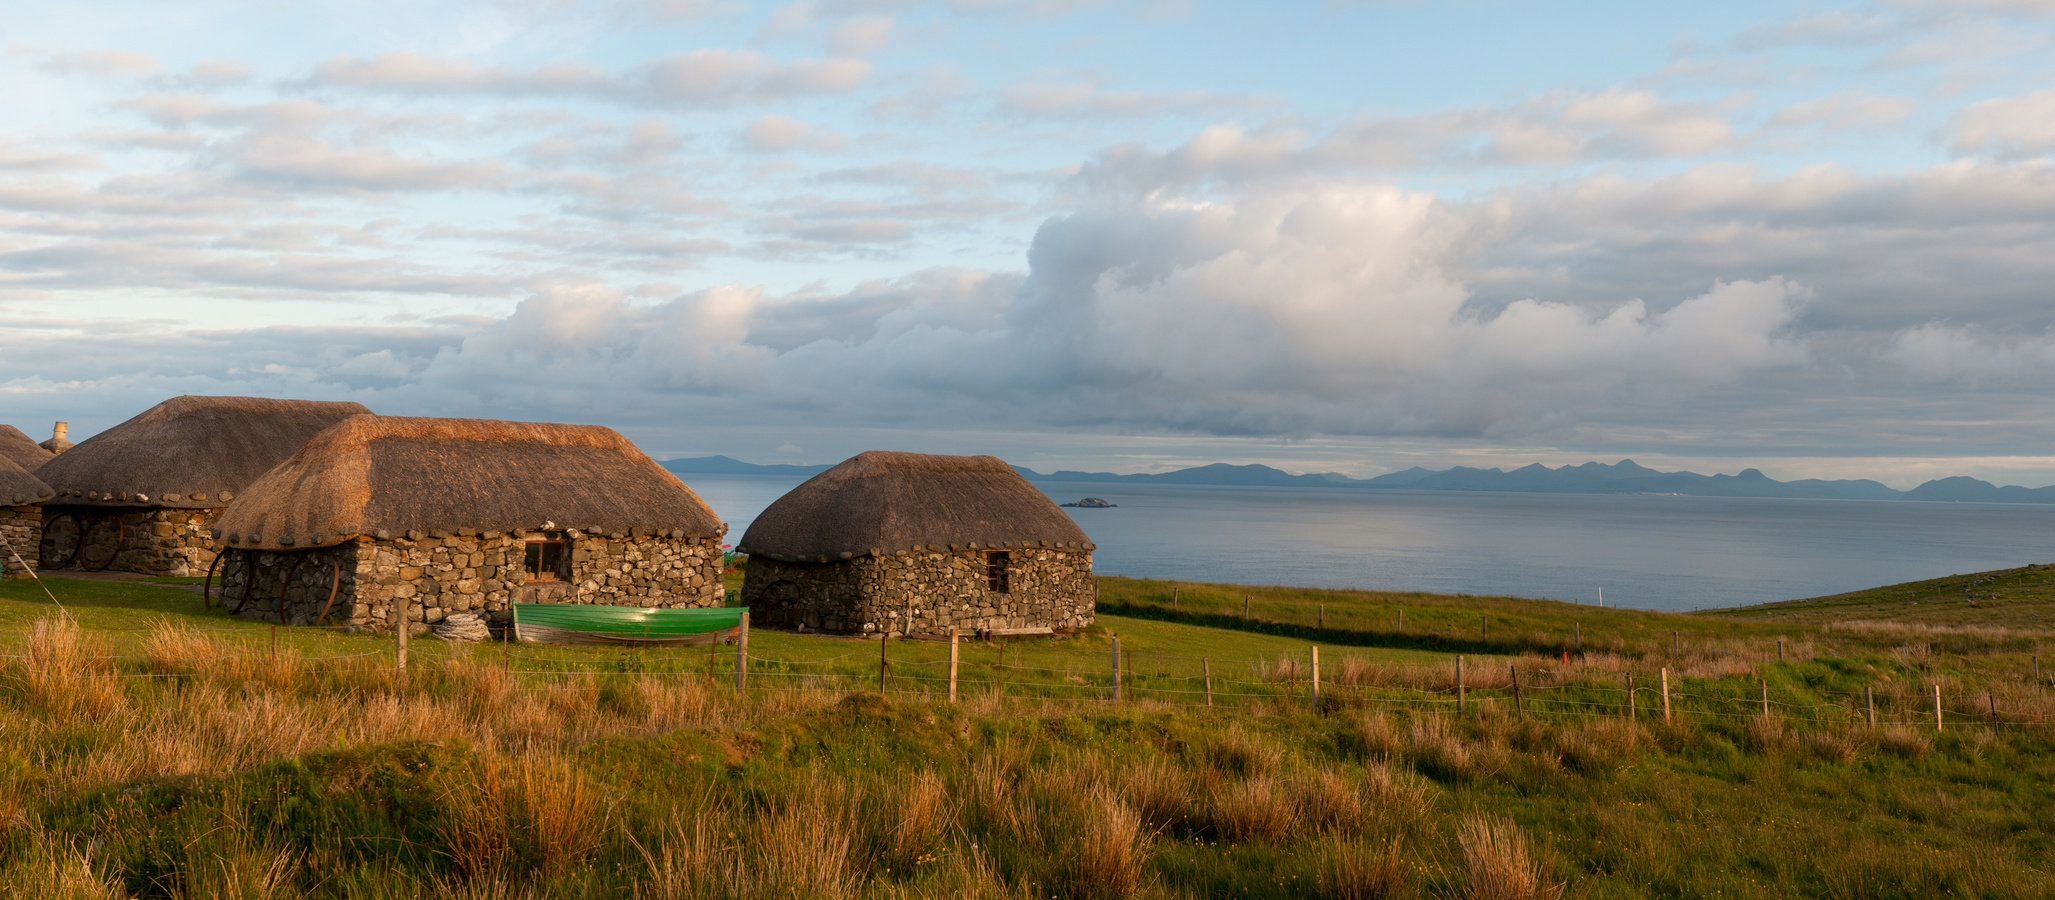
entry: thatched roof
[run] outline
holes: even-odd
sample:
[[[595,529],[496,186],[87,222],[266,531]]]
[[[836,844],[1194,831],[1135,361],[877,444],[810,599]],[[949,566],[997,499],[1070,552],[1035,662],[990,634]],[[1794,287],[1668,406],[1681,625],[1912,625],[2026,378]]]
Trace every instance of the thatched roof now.
[[[0,506],[23,506],[41,503],[53,496],[54,492],[50,487],[30,473],[14,463],[7,455],[0,454]]]
[[[134,507],[219,508],[273,467],[294,454],[311,437],[342,419],[371,412],[359,403],[236,397],[182,396],[167,401],[48,460],[36,474],[59,493],[52,503]]]
[[[715,514],[693,491],[615,431],[603,427],[464,419],[365,416],[349,419],[317,435],[288,460],[247,488],[223,514],[216,531],[229,546],[262,549],[297,549],[338,544],[357,537],[396,538],[413,531],[425,535],[571,529],[598,534],[663,533],[681,537],[717,537],[725,528]]]
[[[1056,504],[1003,461],[991,456],[948,456],[872,450],[856,456],[812,478],[770,505],[754,520],[736,549],[744,553],[788,561],[818,562],[929,549],[1016,549],[1033,547],[1094,548],[1085,534]]]
[[[52,458],[55,454],[41,447],[27,435],[11,425],[0,424],[0,458],[8,459],[23,470],[32,473]]]

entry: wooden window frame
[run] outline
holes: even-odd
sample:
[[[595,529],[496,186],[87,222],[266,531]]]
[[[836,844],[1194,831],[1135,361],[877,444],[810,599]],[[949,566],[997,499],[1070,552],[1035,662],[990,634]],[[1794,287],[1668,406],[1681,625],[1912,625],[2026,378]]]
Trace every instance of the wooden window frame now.
[[[563,571],[567,557],[567,541],[560,539],[524,539],[523,564],[524,584],[536,584],[563,583],[568,581]],[[553,545],[557,548],[556,552],[557,562],[555,569],[544,573],[542,567],[545,551],[538,549],[535,553],[535,564],[531,567],[529,563],[529,548],[541,548],[546,545]],[[547,577],[532,577],[547,573]]]
[[[988,593],[1010,593],[1010,572],[1011,554],[1009,550],[985,551],[985,561]]]

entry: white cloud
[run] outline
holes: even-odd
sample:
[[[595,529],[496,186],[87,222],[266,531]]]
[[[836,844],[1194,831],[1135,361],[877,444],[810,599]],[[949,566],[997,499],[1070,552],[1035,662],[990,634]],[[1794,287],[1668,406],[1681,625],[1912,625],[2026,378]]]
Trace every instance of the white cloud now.
[[[744,129],[738,137],[738,142],[746,148],[758,152],[782,152],[796,150],[831,152],[845,148],[848,142],[846,136],[796,119],[775,114],[767,114],[757,119]]]
[[[1951,146],[1956,153],[1987,153],[2004,158],[2019,158],[2043,155],[2055,150],[2055,88],[2022,96],[1987,100],[1972,104],[1958,115],[1954,124],[1955,136]]]
[[[895,24],[891,17],[880,15],[865,15],[851,18],[837,24],[830,33],[829,46],[838,56],[851,57],[867,55],[883,47],[890,38]]]
[[[114,49],[95,49],[54,54],[41,64],[41,69],[55,74],[82,75],[98,78],[104,78],[122,75],[142,75],[157,71],[161,65],[158,59],[150,54]]]
[[[781,62],[754,51],[701,49],[659,57],[616,75],[589,65],[569,63],[517,69],[394,51],[366,59],[344,54],[322,63],[304,83],[311,87],[342,88],[420,95],[487,93],[512,97],[586,97],[638,105],[673,106],[729,106],[744,101],[803,95],[844,93],[860,86],[875,68],[868,61],[847,58],[803,59]]]
[[[1775,124],[1795,126],[1816,125],[1829,129],[1846,130],[1878,129],[1898,124],[1918,109],[1918,103],[1910,98],[1877,95],[1857,89],[1849,89],[1827,96],[1794,104],[1779,111],[1772,119]]]

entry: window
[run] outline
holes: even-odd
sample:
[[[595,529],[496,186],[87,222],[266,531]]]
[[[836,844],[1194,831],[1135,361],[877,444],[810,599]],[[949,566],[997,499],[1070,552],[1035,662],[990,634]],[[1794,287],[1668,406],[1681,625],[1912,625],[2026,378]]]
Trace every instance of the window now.
[[[985,554],[986,560],[986,570],[989,592],[1006,593],[1010,589],[1008,568],[1010,557],[1010,551],[989,551]]]
[[[559,580],[564,558],[564,543],[560,541],[527,541],[524,564],[525,580],[530,582]]]

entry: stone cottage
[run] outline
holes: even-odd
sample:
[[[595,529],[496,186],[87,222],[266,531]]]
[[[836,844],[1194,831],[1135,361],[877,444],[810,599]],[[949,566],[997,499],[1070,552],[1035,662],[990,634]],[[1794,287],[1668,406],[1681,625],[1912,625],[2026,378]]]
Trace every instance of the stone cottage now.
[[[457,612],[482,612],[489,623],[505,626],[513,603],[576,603],[652,607],[718,607],[722,602],[720,539],[727,529],[694,492],[616,432],[604,427],[462,419],[364,416],[345,420],[310,440],[298,453],[246,489],[221,516],[214,532],[225,548],[220,589],[227,607],[243,616],[293,624],[349,625],[389,631],[402,608],[415,631]]]
[[[55,494],[53,490],[13,461],[12,455],[0,448],[0,540],[0,580],[30,577],[41,535],[41,505]]]
[[[184,396],[168,400],[53,457],[36,472],[57,494],[44,507],[43,567],[126,571],[160,575],[202,575],[211,570],[217,551],[208,529],[241,490],[293,454],[314,435],[341,420],[371,412],[359,403],[236,397]]]
[[[809,480],[772,504],[751,524],[737,549],[748,556],[742,598],[756,625],[863,634],[941,634],[953,629],[994,634],[1025,634],[1084,628],[1093,621],[1096,596],[1091,559],[1094,546],[1073,520],[1009,465],[991,456],[949,456],[875,451],[860,454]]]

